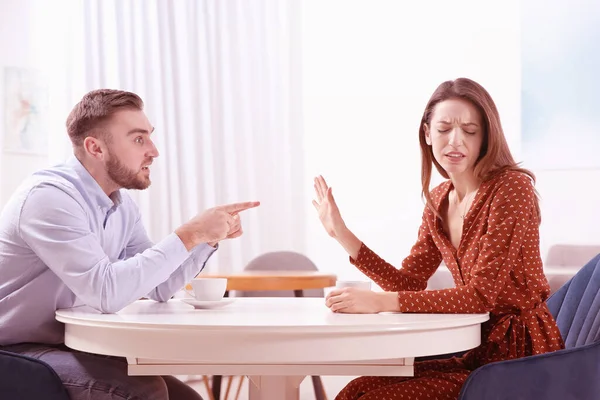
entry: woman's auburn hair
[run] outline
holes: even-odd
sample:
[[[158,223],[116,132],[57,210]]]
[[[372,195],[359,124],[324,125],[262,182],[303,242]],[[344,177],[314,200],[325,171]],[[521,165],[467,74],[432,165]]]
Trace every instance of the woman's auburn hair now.
[[[439,85],[429,100],[425,108],[419,128],[419,139],[421,151],[421,170],[422,194],[428,207],[440,218],[439,212],[434,207],[429,187],[431,181],[432,165],[435,165],[436,169],[444,178],[449,179],[448,174],[434,157],[432,147],[426,143],[425,126],[430,126],[431,119],[436,106],[441,102],[451,99],[462,99],[472,104],[481,113],[483,138],[480,152],[474,167],[475,176],[482,182],[486,181],[505,171],[516,171],[528,175],[535,184],[535,175],[529,170],[520,167],[513,157],[508,146],[502,127],[497,107],[488,92],[479,83],[467,78],[459,78],[455,80],[446,81]],[[539,203],[536,192],[536,211],[539,221],[541,221]]]

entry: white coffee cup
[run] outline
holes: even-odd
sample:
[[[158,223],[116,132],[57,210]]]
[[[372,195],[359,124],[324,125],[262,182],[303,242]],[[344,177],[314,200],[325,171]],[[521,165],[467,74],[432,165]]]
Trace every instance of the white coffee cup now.
[[[196,278],[192,280],[191,284],[193,291],[185,291],[199,301],[218,301],[222,299],[227,288],[227,278]]]
[[[346,288],[350,287],[367,290],[371,290],[371,281],[365,280],[339,280],[337,281],[336,282],[336,288]]]

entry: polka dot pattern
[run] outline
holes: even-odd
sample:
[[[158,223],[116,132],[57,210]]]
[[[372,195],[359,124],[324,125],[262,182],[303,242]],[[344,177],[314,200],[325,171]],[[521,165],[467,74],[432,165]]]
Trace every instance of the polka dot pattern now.
[[[456,399],[465,380],[471,371],[487,363],[554,351],[565,348],[559,330],[545,302],[551,292],[543,270],[539,247],[539,224],[534,187],[528,175],[514,171],[506,171],[481,184],[473,203],[464,220],[461,240],[458,248],[454,248],[444,230],[440,219],[426,207],[416,243],[398,269],[386,262],[363,244],[356,260],[350,259],[352,263],[386,291],[397,291],[401,312],[432,313],[490,313],[490,320],[482,326],[482,344],[460,358],[419,362],[415,364],[415,378],[379,377],[363,377],[354,380],[337,396],[336,400],[407,399]],[[428,280],[443,260],[453,276],[456,287],[440,290],[425,290]],[[438,211],[452,189],[451,181],[446,181],[431,191],[434,206]]]

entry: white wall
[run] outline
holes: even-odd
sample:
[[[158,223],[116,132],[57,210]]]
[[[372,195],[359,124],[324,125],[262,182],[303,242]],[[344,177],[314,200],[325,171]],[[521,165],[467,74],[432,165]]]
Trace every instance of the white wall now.
[[[520,160],[520,17],[518,0],[491,3],[472,0],[405,2],[375,0],[370,2],[323,0],[317,2],[304,2],[303,19],[304,119],[307,186],[312,190],[312,176],[322,173],[332,187],[346,222],[357,235],[384,258],[398,266],[415,240],[423,206],[420,196],[420,157],[417,134],[419,122],[427,100],[438,84],[445,80],[465,76],[480,82],[491,94],[498,106],[508,142],[516,158]],[[600,171],[567,171],[537,172],[539,180],[538,188],[543,198],[542,254],[555,242],[600,242],[600,213],[595,205]],[[321,269],[349,278],[361,276],[347,261],[345,253],[335,241],[326,237],[308,198],[306,203],[312,217],[307,222],[308,252]]]
[[[537,188],[542,198],[541,204],[543,221],[540,229],[543,255],[552,244],[560,243],[577,244],[591,244],[598,245],[600,241],[600,209],[598,200],[600,196],[600,170],[595,170],[535,171],[538,179]]]
[[[306,189],[312,194],[312,176],[322,173],[332,186],[347,223],[361,238],[388,260],[398,265],[414,241],[423,205],[420,198],[420,160],[417,137],[417,126],[427,99],[441,81],[462,76],[474,78],[488,89],[498,104],[509,143],[516,157],[520,160],[520,58],[519,1],[513,0],[493,4],[473,0],[412,2],[410,8],[395,0],[349,1],[323,0],[302,2],[303,35],[304,143]],[[600,236],[600,211],[596,208],[600,170],[581,171],[537,171],[538,187],[543,199],[542,249],[543,255],[552,243],[597,243]],[[58,43],[48,45],[52,32],[58,36],[53,12],[65,13],[65,6],[39,0],[0,0],[0,67],[13,66],[47,69],[49,64],[56,71],[67,62]],[[310,203],[310,198],[306,198],[308,255],[324,270],[350,277],[360,276],[348,263],[342,248],[324,233]],[[0,208],[25,176],[48,164],[47,157],[5,153],[0,150]],[[61,110],[54,113],[52,129],[61,129],[68,110],[61,100]],[[51,84],[67,88],[62,96],[67,97],[68,83],[56,76]],[[4,115],[0,112],[0,138],[4,132]],[[49,146],[63,148],[65,144],[51,142]],[[4,83],[3,75],[0,79],[0,94]]]
[[[5,152],[1,142],[5,132],[4,97],[4,67],[40,68],[43,63],[37,52],[39,36],[36,27],[35,9],[38,5],[39,1],[0,0],[0,132],[0,208],[4,205],[14,190],[24,178],[34,171],[47,165],[47,156]]]

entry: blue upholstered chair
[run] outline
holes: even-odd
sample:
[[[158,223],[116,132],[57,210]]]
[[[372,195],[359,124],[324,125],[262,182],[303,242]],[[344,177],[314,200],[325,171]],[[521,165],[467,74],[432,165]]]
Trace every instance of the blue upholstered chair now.
[[[475,370],[466,381],[459,396],[459,400],[528,400],[533,399],[556,400],[583,399],[600,399],[600,255],[597,255],[555,293],[548,300],[549,309],[556,320],[565,343],[566,349],[550,353],[488,364]]]
[[[61,381],[55,371],[48,365],[42,361],[22,355],[0,350],[0,398],[8,400],[37,400],[41,399],[48,400],[70,400],[69,396]]]

